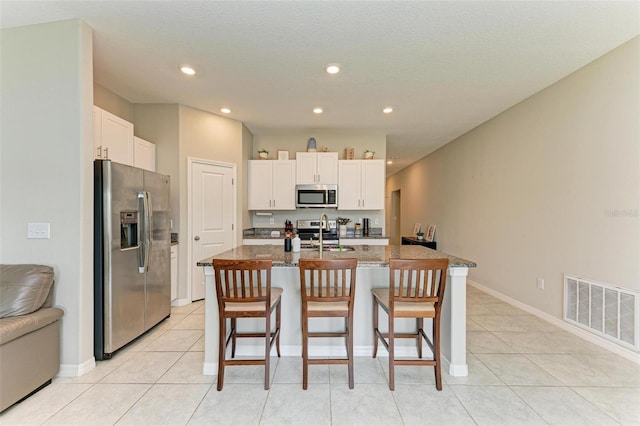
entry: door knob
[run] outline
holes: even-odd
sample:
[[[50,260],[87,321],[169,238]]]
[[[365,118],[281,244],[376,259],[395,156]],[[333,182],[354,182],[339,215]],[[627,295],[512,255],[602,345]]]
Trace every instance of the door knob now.
[[[195,236],[194,239],[195,241],[199,241],[200,239],[200,237],[199,236]]]

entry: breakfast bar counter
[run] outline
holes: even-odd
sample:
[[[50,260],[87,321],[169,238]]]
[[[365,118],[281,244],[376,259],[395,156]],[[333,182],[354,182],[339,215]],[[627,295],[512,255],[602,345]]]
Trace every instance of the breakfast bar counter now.
[[[205,357],[203,369],[204,374],[217,375],[218,339],[219,325],[212,259],[272,259],[272,285],[284,289],[282,297],[281,352],[284,356],[301,356],[301,323],[300,314],[301,300],[299,279],[298,260],[302,258],[321,259],[358,258],[354,312],[354,352],[356,356],[372,356],[373,341],[371,288],[388,286],[389,258],[412,259],[449,258],[449,263],[441,326],[441,344],[444,368],[453,376],[466,376],[468,372],[466,360],[466,279],[469,269],[477,265],[473,262],[421,246],[378,246],[370,245],[354,246],[348,251],[341,251],[339,247],[320,253],[318,249],[304,249],[299,253],[285,252],[282,246],[256,246],[242,245],[196,263],[204,268],[205,284]],[[321,356],[341,356],[345,344],[339,339],[320,339],[327,340],[320,345],[310,347],[310,354]],[[264,346],[257,339],[254,346],[241,345],[236,349],[239,355],[259,355]],[[396,353],[400,356],[415,356],[415,342],[406,341],[396,347]],[[397,329],[415,327],[415,321],[396,319]],[[323,325],[339,327],[340,319],[318,320],[328,322]],[[255,329],[250,325],[243,330],[259,330],[259,320],[254,319]],[[425,356],[431,356],[427,347]],[[379,354],[384,355],[384,347]]]

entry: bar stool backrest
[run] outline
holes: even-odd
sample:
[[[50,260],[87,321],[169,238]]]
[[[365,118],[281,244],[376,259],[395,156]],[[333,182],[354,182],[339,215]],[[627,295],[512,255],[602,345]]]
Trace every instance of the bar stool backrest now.
[[[448,259],[444,258],[440,259],[417,259],[413,260],[401,259],[390,259],[390,271],[389,302],[392,308],[394,302],[430,302],[434,304],[434,309],[438,312],[441,307],[446,284],[446,275],[448,264]]]
[[[301,284],[301,291],[304,302],[330,302],[351,301],[351,293],[355,291],[357,259],[300,259],[299,264]]]

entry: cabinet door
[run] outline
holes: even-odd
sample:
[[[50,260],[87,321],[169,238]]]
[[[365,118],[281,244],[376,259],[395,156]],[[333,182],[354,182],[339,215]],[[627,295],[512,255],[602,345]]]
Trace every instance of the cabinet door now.
[[[156,148],[154,144],[138,137],[134,137],[134,153],[133,160],[134,158],[133,166],[156,172]]]
[[[115,162],[129,165],[133,165],[133,124],[102,109],[101,132],[101,138],[103,155],[102,158],[108,158]]]
[[[339,175],[338,198],[338,210],[357,210],[361,209],[361,160],[341,160],[339,163]]]
[[[296,184],[315,184],[316,182],[317,157],[316,153],[302,152],[296,152]]]
[[[316,171],[317,177],[316,179],[319,184],[338,184],[338,152],[328,152],[326,153],[317,153],[317,167]]]
[[[361,160],[361,208],[368,210],[380,210],[384,209],[385,196],[385,165],[384,160]]]
[[[272,179],[272,161],[266,160],[248,160],[248,210],[271,209],[273,180]]]
[[[292,160],[273,160],[272,162],[272,196],[273,200],[272,207],[273,210],[295,210],[295,195],[296,173],[296,161]]]

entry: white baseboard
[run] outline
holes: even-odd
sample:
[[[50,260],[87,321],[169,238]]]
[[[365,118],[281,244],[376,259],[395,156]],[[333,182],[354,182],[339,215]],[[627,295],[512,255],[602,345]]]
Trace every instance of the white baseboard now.
[[[171,302],[171,306],[175,307],[184,306],[189,304],[193,302],[192,301],[188,299],[175,299]]]
[[[635,352],[626,348],[620,346],[608,340],[573,326],[558,318],[514,299],[470,279],[467,279],[467,283],[472,286],[524,311],[536,316],[556,326],[581,338],[599,346],[640,365],[640,353]]]
[[[94,356],[90,358],[90,359],[81,364],[61,364],[60,369],[56,377],[78,377],[83,375],[94,369],[96,365]]]

